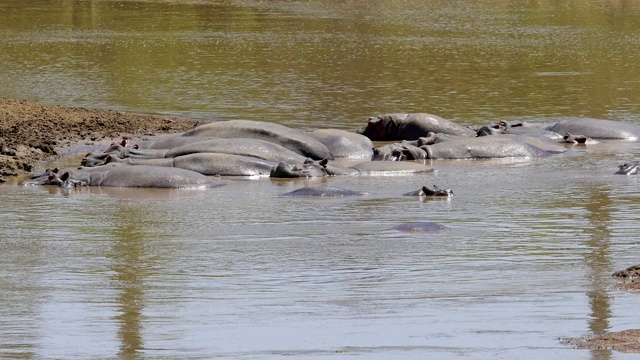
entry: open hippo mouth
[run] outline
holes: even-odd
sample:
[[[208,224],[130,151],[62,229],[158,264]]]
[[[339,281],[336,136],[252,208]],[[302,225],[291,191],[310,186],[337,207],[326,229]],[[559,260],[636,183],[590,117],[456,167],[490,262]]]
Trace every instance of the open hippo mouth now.
[[[632,163],[626,163],[619,166],[619,170],[614,174],[629,175],[634,175],[638,174],[639,169],[640,165],[640,162],[634,162]]]

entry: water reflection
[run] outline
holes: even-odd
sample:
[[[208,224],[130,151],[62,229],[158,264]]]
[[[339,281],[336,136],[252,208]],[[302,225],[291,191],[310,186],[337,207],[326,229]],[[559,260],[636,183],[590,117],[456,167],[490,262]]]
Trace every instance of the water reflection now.
[[[0,78],[0,96],[42,100],[54,103],[224,119],[243,118],[281,122],[291,125],[354,128],[371,115],[385,112],[426,111],[467,123],[481,123],[498,118],[536,116],[590,116],[640,121],[636,96],[640,91],[639,72],[633,67],[640,45],[633,33],[640,28],[639,3],[608,1],[601,3],[541,1],[526,2],[416,1],[376,1],[363,8],[359,2],[273,2],[249,1],[222,3],[215,1],[62,1],[58,7],[48,1],[11,0],[0,3],[3,15],[0,59],[7,75]]]
[[[612,317],[611,300],[608,292],[610,275],[612,271],[610,243],[614,204],[611,198],[611,186],[597,186],[584,190],[589,194],[584,205],[587,212],[586,216],[588,227],[584,230],[590,234],[587,243],[589,250],[585,259],[590,271],[588,275],[592,283],[592,289],[587,292],[591,309],[591,319],[589,323],[589,329],[591,334],[600,334],[610,329],[609,319]],[[597,360],[611,360],[612,350],[592,350],[592,359]]]
[[[117,210],[114,214],[118,217],[114,219],[112,234],[114,238],[113,250],[110,255],[113,261],[112,270],[115,274],[112,279],[114,288],[118,293],[116,301],[120,313],[116,318],[119,323],[118,335],[121,343],[118,355],[124,358],[134,358],[143,349],[144,343],[142,336],[141,316],[145,302],[144,288],[145,284],[144,280],[150,264],[143,259],[149,259],[145,251],[146,244],[149,239],[145,231],[150,225],[145,209],[124,203],[117,204]]]

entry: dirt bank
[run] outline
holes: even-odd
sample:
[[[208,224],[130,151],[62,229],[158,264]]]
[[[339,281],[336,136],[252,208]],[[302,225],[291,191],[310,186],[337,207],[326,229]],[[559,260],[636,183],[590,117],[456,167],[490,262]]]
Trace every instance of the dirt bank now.
[[[56,106],[21,100],[0,99],[0,176],[12,176],[26,174],[39,162],[61,154],[75,144],[95,145],[124,137],[134,138],[147,135],[182,132],[194,127],[196,119],[183,119],[115,111]]]

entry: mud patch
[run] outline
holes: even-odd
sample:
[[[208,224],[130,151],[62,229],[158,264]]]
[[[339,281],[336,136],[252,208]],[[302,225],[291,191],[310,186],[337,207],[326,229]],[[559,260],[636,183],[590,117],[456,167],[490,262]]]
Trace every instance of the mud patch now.
[[[123,137],[134,138],[150,135],[184,132],[194,127],[198,120],[129,113],[107,110],[100,110],[50,105],[30,101],[7,99],[0,99],[0,176],[14,176],[29,173],[38,162],[45,161],[62,154],[68,154],[70,148],[80,145],[87,147],[93,146],[97,147]]]
[[[567,338],[561,339],[562,343],[568,344],[580,349],[603,350],[614,350],[627,353],[636,353],[640,352],[640,329],[632,329],[618,332],[613,332],[597,335],[579,338]]]

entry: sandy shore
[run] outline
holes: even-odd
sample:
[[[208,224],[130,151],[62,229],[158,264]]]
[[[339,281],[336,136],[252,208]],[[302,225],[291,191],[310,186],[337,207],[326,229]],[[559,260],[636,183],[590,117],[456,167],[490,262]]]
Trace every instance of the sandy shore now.
[[[182,132],[194,127],[196,119],[183,119],[115,111],[56,106],[29,101],[9,99],[0,99],[0,176],[14,176],[28,174],[37,163],[65,153],[72,145],[98,145],[124,137],[133,138],[150,135]]]

